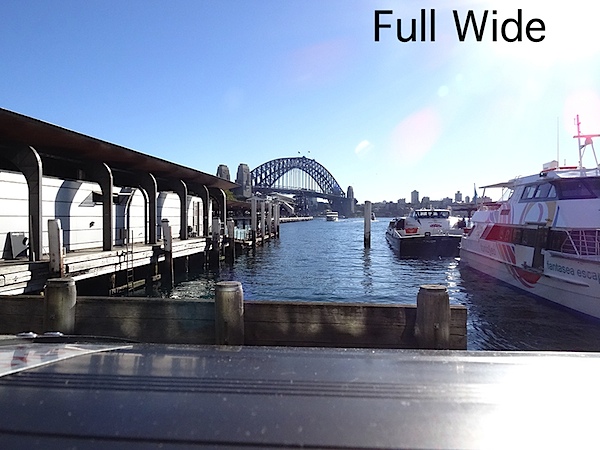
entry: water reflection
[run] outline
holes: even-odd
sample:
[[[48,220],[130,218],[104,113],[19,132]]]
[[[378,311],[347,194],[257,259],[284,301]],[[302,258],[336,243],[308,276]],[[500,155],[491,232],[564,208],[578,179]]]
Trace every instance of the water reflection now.
[[[544,300],[525,294],[514,288],[466,267],[461,267],[458,287],[468,311],[468,340],[470,349],[507,350],[600,351],[600,325],[587,318],[582,317]]]
[[[370,255],[370,248],[365,248],[363,251],[363,279],[362,284],[365,296],[370,296],[374,294],[373,285],[373,280],[372,263]]]

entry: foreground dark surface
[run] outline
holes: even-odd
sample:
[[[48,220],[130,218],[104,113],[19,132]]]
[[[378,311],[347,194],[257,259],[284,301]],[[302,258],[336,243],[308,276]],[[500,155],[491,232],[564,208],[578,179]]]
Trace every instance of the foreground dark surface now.
[[[8,341],[0,347],[0,415],[0,445],[4,448],[172,448],[188,447],[223,448],[533,448],[588,446],[595,444],[594,419],[588,408],[600,399],[596,384],[600,374],[600,355],[585,353],[517,353],[257,347],[172,346],[117,343],[41,343]]]

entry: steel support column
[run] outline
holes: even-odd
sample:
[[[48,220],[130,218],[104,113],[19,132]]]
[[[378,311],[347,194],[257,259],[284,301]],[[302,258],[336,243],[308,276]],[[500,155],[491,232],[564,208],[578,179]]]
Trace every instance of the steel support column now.
[[[219,208],[219,218],[223,224],[226,220],[226,194],[222,189],[218,188],[209,187],[208,189],[210,194],[210,196],[214,198]]]
[[[178,183],[176,183],[176,192],[180,199],[180,239],[184,240],[188,239],[188,200],[187,196],[188,192],[187,186],[184,181],[178,179]]]
[[[147,207],[149,232],[148,237],[148,244],[157,244],[157,194],[158,192],[156,178],[150,173],[146,174],[140,174],[140,186],[146,193],[148,203]]]
[[[210,236],[209,229],[212,220],[212,205],[208,188],[203,184],[198,190],[198,194],[202,200],[204,205],[203,210],[203,236]]]
[[[2,147],[2,152],[1,156],[5,158],[15,165],[20,172],[24,175],[27,183],[28,189],[29,235],[29,261],[41,261],[42,251],[42,164],[40,156],[34,148],[30,146],[19,145],[14,147],[10,146]]]
[[[98,164],[89,164],[86,171],[89,177],[100,186],[102,193],[103,215],[102,231],[103,237],[103,250],[108,251],[113,250],[113,176],[110,167],[104,163],[100,163]]]

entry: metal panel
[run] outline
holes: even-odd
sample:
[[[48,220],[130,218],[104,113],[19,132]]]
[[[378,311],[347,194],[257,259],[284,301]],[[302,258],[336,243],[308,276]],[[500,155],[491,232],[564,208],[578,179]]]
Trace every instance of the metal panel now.
[[[0,378],[0,439],[7,449],[16,446],[102,448],[194,447],[227,448],[440,448],[594,448],[597,442],[596,417],[589,408],[600,401],[600,393],[596,387],[600,372],[600,355],[575,353],[515,353],[299,348],[169,346],[148,345],[76,357]],[[46,354],[15,345],[15,359]]]

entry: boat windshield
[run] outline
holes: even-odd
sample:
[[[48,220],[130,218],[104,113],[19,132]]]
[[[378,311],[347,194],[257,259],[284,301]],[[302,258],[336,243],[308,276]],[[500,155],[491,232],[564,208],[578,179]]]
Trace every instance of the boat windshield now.
[[[444,219],[449,218],[450,214],[450,212],[446,210],[428,210],[424,211],[417,211],[415,212],[415,216],[419,219]]]
[[[500,203],[508,201],[512,196],[514,192],[514,188],[502,185],[503,186],[490,186],[484,187],[482,198],[486,199],[487,193],[486,195],[486,190],[492,188],[496,188],[501,187],[502,189],[499,199],[495,200],[496,203]],[[497,190],[493,191],[492,195],[496,194],[497,196]],[[477,203],[478,203],[482,200],[476,199]]]

